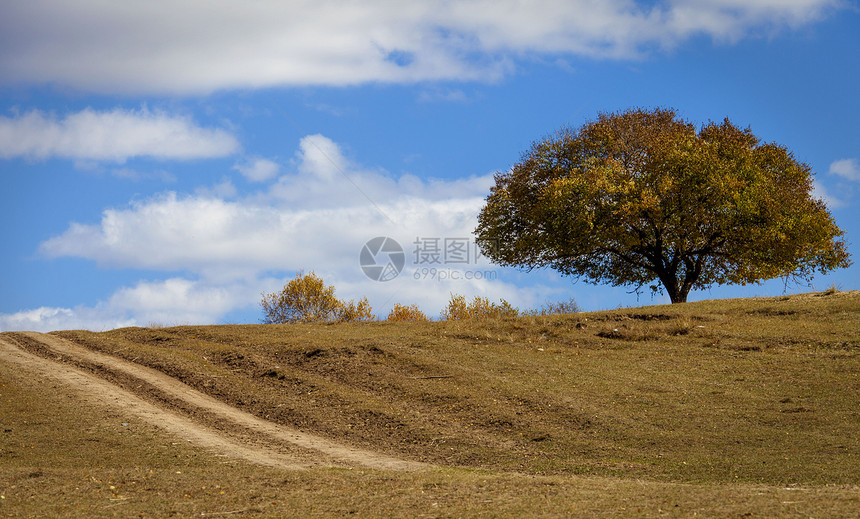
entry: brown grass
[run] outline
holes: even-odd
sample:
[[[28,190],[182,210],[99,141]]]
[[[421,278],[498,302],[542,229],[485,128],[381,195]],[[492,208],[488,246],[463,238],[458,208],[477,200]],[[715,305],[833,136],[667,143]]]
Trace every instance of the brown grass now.
[[[827,296],[805,296],[743,301],[720,301],[586,314],[429,322],[405,322],[187,327],[158,329],[130,328],[103,333],[63,332],[61,336],[165,371],[196,387],[265,418],[364,447],[430,463],[539,474],[582,474],[678,481],[742,481],[772,484],[854,483],[860,468],[858,373],[860,369],[860,294],[843,293]]]
[[[79,472],[98,471],[100,481],[142,482],[152,466],[149,482],[135,491],[135,504],[152,503],[163,498],[178,513],[245,508],[264,515],[359,513],[368,516],[377,504],[394,516],[474,516],[490,509],[497,514],[628,516],[641,509],[645,515],[688,516],[709,511],[717,515],[850,516],[859,505],[860,456],[860,292],[839,292],[778,298],[706,302],[595,313],[454,321],[180,327],[155,329],[131,328],[102,333],[62,332],[61,336],[165,371],[206,392],[273,421],[390,454],[456,468],[411,474],[324,470],[292,475],[233,464],[230,469],[194,450],[170,451],[152,431],[137,429],[141,436],[124,443],[129,430],[91,417],[63,424],[64,396],[35,415],[30,407],[15,408],[13,420],[37,417],[39,426],[17,424],[5,438],[16,455],[3,454],[0,476],[14,479],[18,501],[40,488],[58,489],[78,512],[99,496]],[[3,388],[3,403],[51,398],[15,378],[11,401]],[[26,443],[49,445],[60,429],[71,439],[51,448],[51,457],[40,458]],[[164,468],[182,465],[194,473],[192,489]],[[216,485],[232,487],[229,504],[209,491]],[[90,446],[85,438],[100,433],[105,426],[105,443]]]
[[[860,503],[857,486],[779,487],[749,484],[682,484],[583,476],[539,476],[449,468],[396,474],[377,471],[316,469],[295,472],[274,470],[219,458],[162,433],[120,412],[107,412],[55,387],[47,392],[42,382],[0,363],[0,407],[3,417],[0,450],[0,517],[334,517],[632,517],[714,517],[853,517]]]

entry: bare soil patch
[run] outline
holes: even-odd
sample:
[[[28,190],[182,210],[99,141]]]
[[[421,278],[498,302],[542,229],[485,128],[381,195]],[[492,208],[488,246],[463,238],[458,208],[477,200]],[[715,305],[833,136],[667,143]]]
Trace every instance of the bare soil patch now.
[[[198,391],[156,370],[90,350],[55,336],[29,332],[0,335],[0,346],[6,359],[38,372],[47,378],[54,379],[114,407],[126,409],[150,423],[198,444],[216,450],[224,455],[243,459],[264,465],[293,469],[319,465],[338,466],[361,466],[390,470],[418,469],[421,464],[396,459],[340,444],[274,424],[228,405]],[[59,362],[63,360],[102,375],[96,376],[81,369]],[[41,353],[41,357],[22,350],[18,346]],[[109,377],[116,382],[110,382],[101,377]],[[227,435],[223,429],[229,429],[232,435]],[[132,389],[122,389],[118,384]]]
[[[90,350],[102,351],[161,371],[204,393],[264,420],[390,457],[434,464],[538,474],[581,474],[687,482],[710,481],[774,484],[856,484],[860,468],[860,292],[709,302],[553,316],[415,323],[393,323],[200,326],[165,328],[130,328],[101,333],[74,331],[56,333]]]

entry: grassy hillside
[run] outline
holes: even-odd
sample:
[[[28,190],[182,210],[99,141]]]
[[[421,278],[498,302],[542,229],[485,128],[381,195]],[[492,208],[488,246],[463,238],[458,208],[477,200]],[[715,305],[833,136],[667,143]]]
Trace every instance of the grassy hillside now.
[[[397,456],[437,464],[539,475],[582,475],[647,479],[652,481],[784,485],[857,485],[860,472],[860,292],[838,292],[766,299],[717,301],[558,316],[420,323],[390,323],[206,326],[163,328],[130,328],[101,333],[70,331],[57,334],[81,344],[162,370],[208,393],[275,422]]]
[[[402,473],[361,470],[320,469],[300,471],[280,471],[222,458],[170,437],[122,412],[109,412],[32,376],[10,368],[0,357],[0,416],[2,420],[0,447],[0,517],[126,518],[197,517],[500,517],[708,517],[855,517],[860,501],[856,487],[774,487],[745,484],[677,484],[582,476],[537,476],[448,468]]]

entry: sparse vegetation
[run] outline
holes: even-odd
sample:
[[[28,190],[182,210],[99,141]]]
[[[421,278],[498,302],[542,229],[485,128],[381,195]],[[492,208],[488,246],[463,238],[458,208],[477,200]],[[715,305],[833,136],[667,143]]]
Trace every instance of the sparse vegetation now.
[[[354,300],[343,301],[335,297],[335,288],[328,285],[312,271],[308,275],[300,271],[294,279],[288,282],[280,292],[264,294],[260,303],[264,313],[263,324],[270,324],[322,322],[341,322],[370,321],[375,319],[367,298],[362,298],[357,304]]]
[[[841,287],[836,284],[837,283],[833,283],[821,294],[824,295],[833,295],[837,293],[841,290]]]
[[[358,301],[357,303],[353,300],[345,301],[341,301],[338,309],[336,312],[336,320],[340,322],[363,322],[372,321],[376,319],[372,309],[366,297]]]
[[[526,315],[541,315],[545,316],[550,315],[559,315],[577,313],[581,311],[581,309],[574,299],[569,299],[571,300],[554,302],[549,301],[544,304],[541,308],[532,310],[525,312]]]
[[[539,308],[522,311],[512,305],[507,301],[503,299],[498,303],[491,302],[488,298],[476,297],[468,303],[465,296],[452,294],[447,305],[443,310],[440,317],[444,320],[452,320],[498,318],[509,318],[521,316],[542,316],[570,314],[580,312],[582,308],[572,299],[565,301],[553,302],[549,301]]]
[[[498,303],[493,303],[488,298],[476,297],[468,303],[464,295],[452,295],[446,307],[441,314],[441,319],[446,320],[480,319],[496,317],[515,317],[520,314],[519,310],[503,299]]]
[[[427,316],[422,312],[418,306],[414,304],[406,306],[399,303],[396,303],[390,311],[387,317],[387,321],[414,321],[425,322],[429,320]]]

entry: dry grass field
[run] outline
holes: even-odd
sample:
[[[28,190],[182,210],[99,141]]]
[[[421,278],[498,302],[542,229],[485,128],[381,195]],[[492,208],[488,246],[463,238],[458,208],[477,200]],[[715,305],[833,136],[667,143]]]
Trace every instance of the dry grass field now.
[[[108,410],[0,361],[0,516],[183,516],[360,516],[421,517],[563,516],[630,517],[856,517],[860,511],[860,292],[832,292],[763,299],[725,300],[564,315],[457,321],[126,328],[102,333],[67,331],[53,334],[91,349],[155,368],[215,398],[266,420],[395,458],[427,463],[427,469],[402,472],[345,467],[280,470],[223,458],[115,410]],[[215,416],[187,408],[142,383],[76,362],[120,386],[215,429],[229,430]],[[52,355],[16,334],[2,334],[44,357]]]

